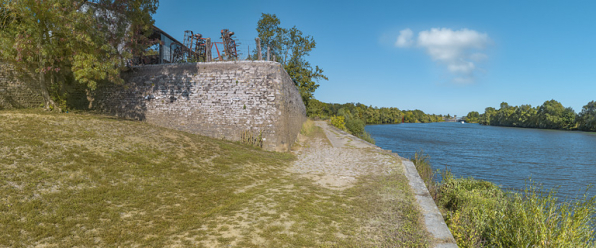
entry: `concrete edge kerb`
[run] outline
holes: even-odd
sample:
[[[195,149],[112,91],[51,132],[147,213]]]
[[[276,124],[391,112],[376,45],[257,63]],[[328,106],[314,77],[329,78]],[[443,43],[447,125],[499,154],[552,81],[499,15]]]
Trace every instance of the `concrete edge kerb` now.
[[[409,160],[401,157],[395,153],[390,153],[397,158],[401,159],[404,166],[406,176],[408,179],[410,185],[414,192],[416,200],[420,206],[424,219],[426,228],[433,238],[433,247],[447,248],[458,247],[454,238],[447,225],[446,224],[442,215],[431,196],[424,182],[419,175],[413,163]]]

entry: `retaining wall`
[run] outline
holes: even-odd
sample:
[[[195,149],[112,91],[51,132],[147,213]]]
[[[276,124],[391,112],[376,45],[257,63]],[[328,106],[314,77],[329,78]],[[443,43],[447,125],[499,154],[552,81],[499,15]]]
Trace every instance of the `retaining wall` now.
[[[39,91],[40,87],[38,79],[34,79],[32,74],[28,73],[17,73],[10,64],[0,62],[0,109],[29,108],[39,107],[44,101],[42,96]]]
[[[121,74],[127,84],[121,85],[102,83],[94,93],[92,107],[101,111],[122,117],[145,121],[156,125],[227,140],[240,141],[243,134],[257,138],[261,137],[264,150],[287,151],[294,142],[306,117],[306,111],[299,92],[287,73],[277,62],[255,61],[240,61],[238,62],[222,62],[177,64],[136,67],[132,71]]]

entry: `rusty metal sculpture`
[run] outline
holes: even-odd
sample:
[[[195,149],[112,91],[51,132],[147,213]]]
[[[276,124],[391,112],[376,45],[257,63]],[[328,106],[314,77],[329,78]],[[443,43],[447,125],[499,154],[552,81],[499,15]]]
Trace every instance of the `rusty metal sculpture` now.
[[[214,59],[219,61],[230,60],[237,60],[240,54],[237,49],[240,43],[236,42],[233,32],[226,29],[221,30],[221,42],[212,42],[210,38],[203,38],[201,34],[188,30],[184,31],[184,39],[180,42],[159,28],[153,26],[153,32],[150,38],[154,39],[158,41],[152,50],[157,52],[157,54],[153,54],[141,56],[135,56],[129,63],[133,65],[171,63],[200,62],[209,62]],[[211,52],[214,45],[217,52],[217,58],[213,58]],[[222,55],[218,45],[223,45]]]
[[[238,45],[234,39],[233,34],[234,36],[234,32],[232,32],[227,29],[223,29],[222,31],[221,29],[221,37],[224,48],[224,53],[225,59],[230,60],[237,60],[238,56],[237,50],[236,48]]]

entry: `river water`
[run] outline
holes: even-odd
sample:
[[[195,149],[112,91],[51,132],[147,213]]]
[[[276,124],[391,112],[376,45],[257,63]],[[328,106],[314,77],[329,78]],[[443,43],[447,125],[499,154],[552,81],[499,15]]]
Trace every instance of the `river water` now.
[[[376,141],[376,145],[384,149],[391,150],[406,158],[413,158],[415,152],[422,150],[431,157],[430,161],[434,169],[444,169],[447,164],[456,177],[472,177],[493,182],[503,188],[516,190],[523,189],[529,178],[548,189],[558,189],[558,196],[563,200],[576,198],[584,193],[588,185],[596,183],[596,132],[585,132],[533,129],[505,127],[485,126],[477,124],[451,123],[408,123],[388,125],[370,125],[365,128]],[[590,197],[596,195],[596,187],[591,187],[587,193]]]

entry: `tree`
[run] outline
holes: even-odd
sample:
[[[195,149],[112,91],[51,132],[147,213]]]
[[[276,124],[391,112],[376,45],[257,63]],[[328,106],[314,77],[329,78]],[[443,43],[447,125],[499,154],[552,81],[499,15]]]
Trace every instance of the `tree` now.
[[[478,123],[480,115],[477,111],[472,111],[468,113],[465,119],[467,121],[465,122],[474,123]]]
[[[583,107],[581,112],[578,114],[577,119],[579,125],[579,129],[581,130],[588,131],[596,131],[596,101],[591,101]]]
[[[555,129],[576,129],[578,124],[582,125],[583,121],[575,112],[572,108],[569,107],[565,108],[561,103],[554,100],[545,101],[541,106],[534,108],[530,105],[511,106],[505,102],[501,103],[499,111],[491,107],[485,109],[485,113],[480,116],[479,123],[485,125],[506,126]],[[590,111],[586,110],[586,114]]]
[[[495,108],[491,107],[487,107],[486,109],[485,107],[485,113],[480,116],[480,118],[479,123],[483,125],[495,125],[493,120],[495,115],[496,115],[497,110]]]
[[[269,48],[271,53],[275,56],[276,60],[281,63],[299,90],[301,94],[304,104],[308,107],[309,102],[313,97],[314,92],[320,85],[316,82],[321,79],[328,80],[328,78],[323,74],[323,70],[317,66],[314,67],[305,59],[317,45],[312,36],[304,36],[302,32],[295,27],[288,29],[282,28],[279,26],[281,22],[275,15],[263,13],[257,24],[257,30],[261,43],[261,47],[265,49]],[[256,57],[256,50],[254,53]]]
[[[570,108],[566,108],[559,102],[553,99],[549,101],[545,101],[542,106],[539,107],[537,114],[538,114],[539,126],[540,128],[563,129],[569,129],[575,127],[575,112]]]
[[[81,84],[91,90],[95,89],[98,81],[109,80],[118,83],[122,82],[119,74],[127,59],[131,58],[133,53],[139,53],[148,46],[148,37],[153,21],[151,15],[155,13],[159,0],[18,0],[20,1],[3,1],[0,17],[0,50],[1,48],[0,60],[12,64],[20,74],[34,73],[39,81],[41,93],[44,98],[46,108],[58,107],[53,99],[59,98],[60,90],[64,83],[72,80]]]

